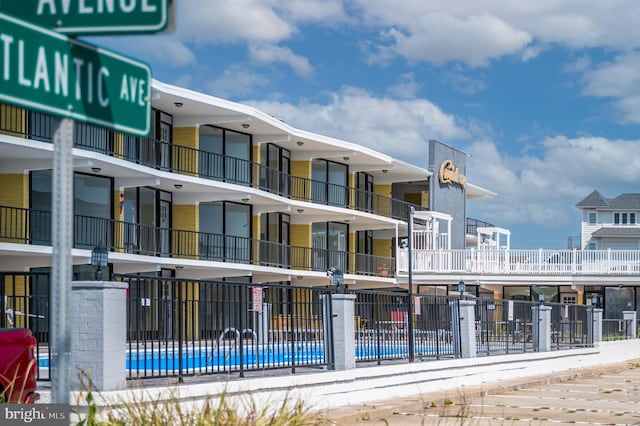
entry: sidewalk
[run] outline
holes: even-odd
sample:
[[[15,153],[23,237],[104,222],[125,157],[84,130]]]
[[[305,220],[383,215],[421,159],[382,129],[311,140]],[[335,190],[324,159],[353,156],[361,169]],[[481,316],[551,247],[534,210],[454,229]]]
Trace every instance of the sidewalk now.
[[[322,413],[329,424],[340,425],[366,424],[371,425],[487,425],[542,425],[546,424],[563,425],[578,424],[601,425],[625,425],[640,424],[640,359],[612,365],[590,367],[560,374],[546,375],[467,387],[461,387],[445,391],[427,393],[413,397],[390,400],[381,400],[333,409]]]

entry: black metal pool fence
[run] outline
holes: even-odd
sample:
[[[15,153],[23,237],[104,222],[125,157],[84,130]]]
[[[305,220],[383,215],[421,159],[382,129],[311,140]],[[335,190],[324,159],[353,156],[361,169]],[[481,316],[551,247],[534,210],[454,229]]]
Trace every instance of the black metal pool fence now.
[[[127,308],[126,353],[128,378],[177,377],[224,373],[236,373],[242,376],[249,371],[276,369],[318,368],[330,369],[334,368],[333,314],[331,300],[335,288],[301,287],[283,284],[258,284],[217,280],[189,280],[165,277],[115,274],[113,279],[129,283],[126,298]],[[460,316],[460,297],[421,294],[410,297],[404,291],[349,290],[355,297],[353,321],[355,360],[362,365],[392,360],[430,360],[461,357],[462,338]],[[0,327],[29,327],[37,338],[37,354],[40,360],[39,379],[46,380],[50,377],[49,350],[49,275],[44,273],[0,273]],[[476,355],[489,355],[535,351],[537,325],[533,313],[540,304],[526,301],[474,298]],[[591,306],[545,303],[551,310],[551,350],[590,346],[593,342]],[[603,340],[612,332],[604,321]],[[629,325],[616,323],[612,330],[628,329]],[[631,338],[620,332],[620,338]]]

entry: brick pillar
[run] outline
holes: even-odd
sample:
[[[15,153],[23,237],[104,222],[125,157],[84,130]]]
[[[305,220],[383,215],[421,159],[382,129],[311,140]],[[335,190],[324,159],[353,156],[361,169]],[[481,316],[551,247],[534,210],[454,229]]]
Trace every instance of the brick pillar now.
[[[79,373],[83,372],[92,380],[92,390],[104,391],[124,389],[126,376],[126,294],[127,284],[120,282],[92,281],[78,281],[72,283],[70,311],[72,328],[71,333],[72,364],[71,381],[73,390],[80,390],[80,384]],[[87,383],[84,377],[85,387]]]
[[[532,311],[533,331],[533,347],[534,351],[543,352],[551,351],[551,306],[541,305],[535,305],[531,307]]]
[[[623,318],[626,323],[626,335],[627,339],[635,339],[637,336],[637,316],[636,311],[623,311]]]
[[[472,358],[476,357],[477,348],[476,341],[475,316],[475,308],[476,302],[472,300],[461,300],[450,302],[452,309],[452,326],[454,343],[454,347],[459,350],[461,358]],[[458,311],[454,308],[457,303],[459,307]],[[457,323],[459,318],[459,323]]]
[[[355,368],[356,364],[355,359],[355,337],[354,318],[355,302],[356,296],[351,294],[331,294],[332,320],[333,327],[332,331],[333,339],[333,348],[334,364],[335,370],[343,370]]]
[[[589,343],[595,344],[602,342],[602,327],[603,309],[599,308],[592,308],[587,310],[587,315],[588,327],[590,327],[588,334]]]

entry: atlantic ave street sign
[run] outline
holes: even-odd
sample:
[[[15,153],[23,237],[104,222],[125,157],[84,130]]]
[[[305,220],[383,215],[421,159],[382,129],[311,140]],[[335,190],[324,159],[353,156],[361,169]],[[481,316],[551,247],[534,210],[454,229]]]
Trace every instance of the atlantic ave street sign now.
[[[146,137],[150,130],[150,94],[151,72],[147,65],[129,58],[67,37],[0,13],[0,101],[79,121],[95,124],[134,135]]]
[[[72,35],[130,33],[154,33],[169,30],[171,17],[170,8],[173,0],[0,0],[0,12],[58,32]]]

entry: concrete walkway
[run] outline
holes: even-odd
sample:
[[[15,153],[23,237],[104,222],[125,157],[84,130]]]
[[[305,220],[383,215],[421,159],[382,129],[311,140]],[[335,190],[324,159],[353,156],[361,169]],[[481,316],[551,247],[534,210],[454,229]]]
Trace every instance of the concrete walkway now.
[[[592,367],[554,375],[514,380],[440,392],[434,392],[402,399],[374,401],[354,406],[348,406],[326,411],[323,416],[330,424],[337,425],[437,425],[573,425],[577,424],[594,425],[627,425],[640,424],[640,359],[612,365]]]

